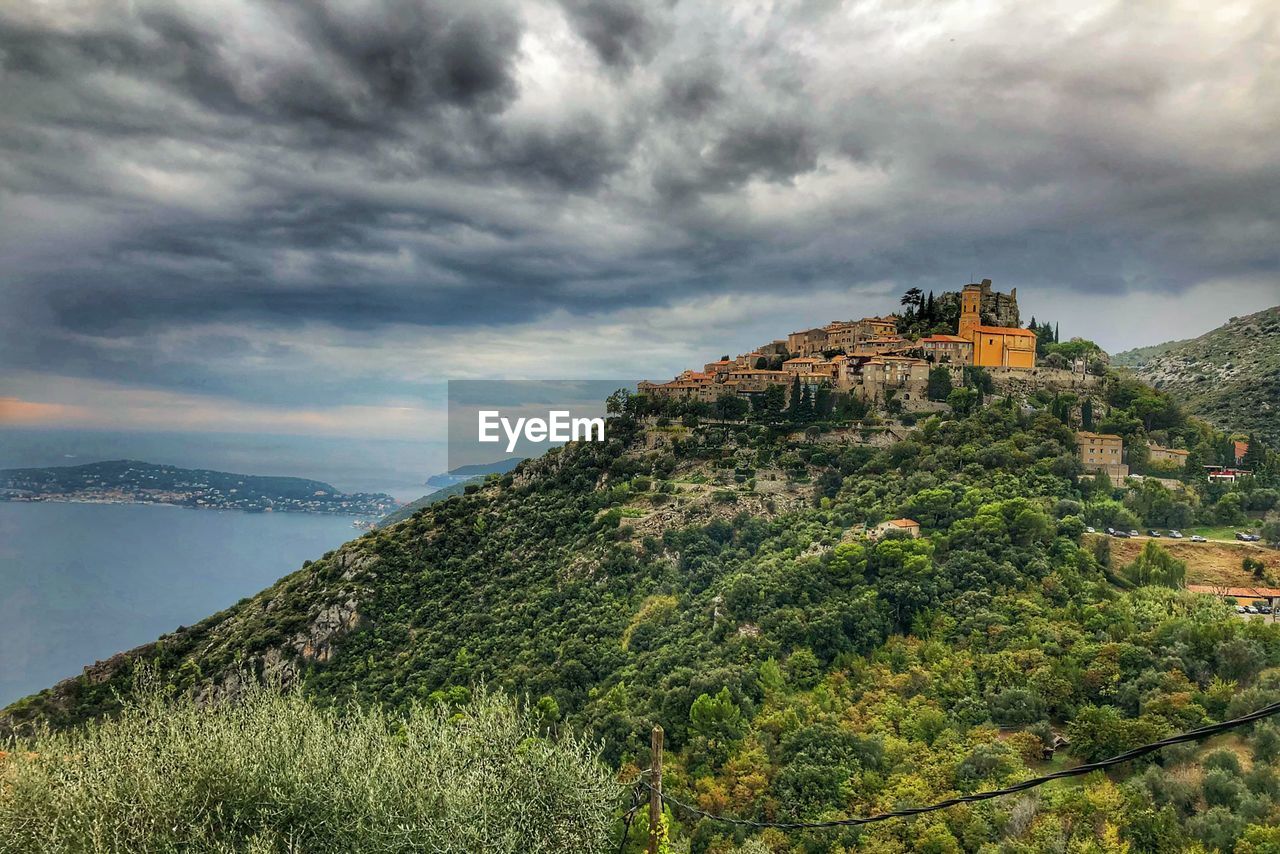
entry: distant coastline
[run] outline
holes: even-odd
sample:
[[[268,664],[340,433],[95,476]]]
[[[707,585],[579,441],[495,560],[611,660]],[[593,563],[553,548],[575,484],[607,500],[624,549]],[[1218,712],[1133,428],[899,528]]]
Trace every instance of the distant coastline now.
[[[302,478],[247,475],[207,470],[190,469],[129,460],[114,460],[75,466],[0,470],[0,501],[27,503],[154,504],[196,509],[236,510],[253,513],[306,513],[379,518],[398,508],[401,503],[386,493],[345,493],[328,483]]]

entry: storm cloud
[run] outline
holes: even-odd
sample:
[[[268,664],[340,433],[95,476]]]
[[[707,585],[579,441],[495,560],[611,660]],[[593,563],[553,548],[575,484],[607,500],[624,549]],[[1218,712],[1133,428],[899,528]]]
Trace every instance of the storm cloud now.
[[[314,406],[323,401],[373,407],[423,392],[443,375],[584,373],[657,376],[807,323],[891,309],[904,288],[947,289],[984,275],[1063,321],[1064,332],[1099,336],[1107,347],[1188,333],[1175,320],[1213,290],[1249,310],[1280,297],[1280,16],[1263,0],[1208,14],[1193,5],[1094,3],[724,3],[605,0],[437,2],[190,0],[182,2],[56,2],[0,4],[0,361],[9,377],[0,395],[73,406],[38,391],[84,381],[264,404]],[[1182,306],[1168,329],[1122,333],[1096,313],[1147,300]]]

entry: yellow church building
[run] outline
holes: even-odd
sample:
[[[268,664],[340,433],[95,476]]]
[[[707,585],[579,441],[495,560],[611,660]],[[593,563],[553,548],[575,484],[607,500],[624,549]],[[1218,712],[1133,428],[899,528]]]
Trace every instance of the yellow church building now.
[[[1037,336],[1032,331],[1016,327],[990,326],[981,323],[982,284],[969,284],[964,287],[961,296],[961,313],[958,325],[957,336],[973,342],[972,364],[981,367],[1006,367],[1030,369],[1035,367]]]

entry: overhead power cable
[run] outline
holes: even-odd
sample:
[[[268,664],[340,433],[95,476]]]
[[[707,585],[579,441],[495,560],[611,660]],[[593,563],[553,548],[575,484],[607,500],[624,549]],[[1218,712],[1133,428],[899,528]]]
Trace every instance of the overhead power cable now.
[[[882,813],[852,818],[814,822],[768,822],[717,815],[702,810],[662,792],[659,796],[671,806],[688,814],[713,821],[757,829],[805,830],[866,825],[893,819],[907,818],[964,804],[988,800],[1032,789],[1050,782],[1084,775],[1125,763],[1170,746],[1204,739],[1280,713],[1280,703],[1275,703],[1238,718],[1208,725],[1129,750],[1112,757],[1029,779],[1007,787],[959,796],[925,806],[909,807]],[[650,780],[641,778],[638,784],[653,790]]]

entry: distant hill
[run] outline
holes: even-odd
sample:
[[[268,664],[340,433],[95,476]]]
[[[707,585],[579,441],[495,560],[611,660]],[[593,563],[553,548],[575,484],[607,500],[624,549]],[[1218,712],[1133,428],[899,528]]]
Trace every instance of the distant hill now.
[[[1171,342],[1124,352],[1113,357],[1113,365],[1130,369],[1146,382],[1171,394],[1192,414],[1197,415],[1223,429],[1257,434],[1273,445],[1280,443],[1280,305],[1248,316],[1234,318],[1224,325],[1197,338]]]
[[[386,527],[409,518],[422,509],[452,496],[464,494],[467,484],[481,484],[488,474],[505,474],[513,470],[524,458],[514,457],[492,463],[461,466],[451,470],[447,474],[434,475],[428,479],[427,484],[441,486],[436,491],[406,504],[385,516],[376,523],[375,527]]]
[[[380,493],[358,493],[348,494],[323,481],[293,477],[259,476],[179,467],[132,460],[114,460],[73,466],[0,469],[0,500],[33,501],[68,501],[125,503],[159,503],[202,508],[382,515],[398,505],[391,496]]]
[[[375,527],[380,528],[395,524],[411,517],[418,511],[433,504],[453,496],[464,494],[466,485],[472,481],[464,481],[447,486],[420,498],[405,504],[377,521]],[[475,482],[480,482],[483,478],[475,478]]]
[[[461,483],[490,474],[504,474],[515,468],[524,458],[518,457],[514,457],[490,463],[463,465],[443,473],[430,476],[425,483],[430,486],[445,487]]]

